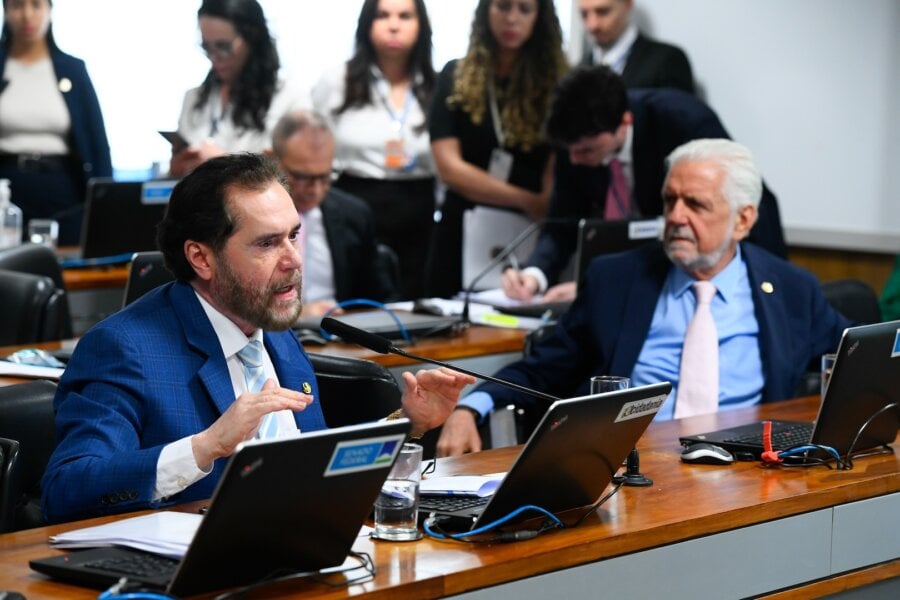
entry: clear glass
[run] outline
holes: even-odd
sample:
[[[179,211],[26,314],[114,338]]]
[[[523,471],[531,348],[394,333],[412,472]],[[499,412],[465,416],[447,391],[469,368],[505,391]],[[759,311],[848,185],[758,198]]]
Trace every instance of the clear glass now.
[[[590,389],[592,394],[628,389],[630,386],[630,377],[604,375],[592,377],[590,381],[591,385]]]
[[[826,391],[837,355],[833,353],[822,354],[821,361],[821,379],[820,396],[824,398]]]
[[[420,539],[422,535],[417,525],[422,456],[423,449],[421,445],[407,443],[403,445],[375,503],[375,529],[372,536],[381,540],[397,541],[408,541]]]
[[[28,240],[32,243],[44,245],[52,249],[56,249],[58,240],[59,226],[57,220],[47,219],[33,219],[28,222]]]

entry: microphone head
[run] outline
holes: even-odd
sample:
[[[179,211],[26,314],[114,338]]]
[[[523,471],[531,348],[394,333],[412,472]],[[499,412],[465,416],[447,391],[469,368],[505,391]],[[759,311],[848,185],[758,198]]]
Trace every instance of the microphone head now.
[[[330,317],[325,317],[321,323],[321,328],[331,334],[339,337],[346,342],[358,345],[379,353],[384,354],[390,353],[393,349],[391,340],[355,327]]]

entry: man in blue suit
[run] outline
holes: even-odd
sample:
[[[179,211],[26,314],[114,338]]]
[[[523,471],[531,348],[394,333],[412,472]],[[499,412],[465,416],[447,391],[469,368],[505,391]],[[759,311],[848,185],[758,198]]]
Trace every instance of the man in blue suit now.
[[[556,156],[553,193],[547,218],[571,222],[569,226],[549,223],[541,233],[534,251],[526,262],[524,271],[507,270],[502,282],[509,297],[524,299],[557,283],[576,246],[576,224],[579,219],[597,217],[610,218],[607,205],[612,176],[610,167],[614,159],[622,166],[629,201],[618,217],[651,217],[663,214],[660,192],[666,172],[665,158],[676,147],[694,139],[730,137],[717,116],[703,101],[682,91],[665,89],[626,90],[621,78],[606,67],[578,67],[571,72],[557,85],[547,126],[548,136],[563,148]],[[781,257],[787,255],[776,198],[763,183],[757,221],[747,239]],[[577,282],[568,282],[557,287],[550,287],[545,300],[572,300]]]
[[[59,384],[55,403],[58,444],[42,481],[44,515],[50,522],[209,498],[227,461],[239,443],[256,436],[264,420],[268,437],[283,437],[325,428],[315,377],[308,358],[290,328],[300,313],[301,257],[297,247],[301,221],[275,164],[259,155],[245,154],[219,157],[204,163],[175,186],[166,215],[158,230],[158,244],[177,280],[151,292],[90,330],[80,341]],[[455,405],[460,389],[474,379],[441,369],[404,374],[403,415],[410,419],[414,437],[440,424]],[[241,354],[247,346],[261,346],[262,389],[244,371]]]
[[[588,393],[590,376],[606,374],[630,376],[634,386],[669,380],[678,389],[683,341],[697,303],[692,287],[695,281],[711,281],[716,290],[710,307],[718,341],[718,389],[713,391],[713,409],[731,409],[792,397],[810,360],[835,349],[848,321],[828,305],[813,275],[751,244],[742,243],[755,221],[763,183],[747,148],[726,139],[695,140],[678,148],[668,157],[669,168],[663,189],[665,228],[663,242],[595,259],[589,267],[583,288],[554,331],[528,357],[504,368],[496,376],[559,397],[572,397]],[[445,423],[438,445],[438,454],[451,455],[482,448],[475,424],[496,406],[536,404],[534,399],[494,384],[484,384],[463,400]],[[655,418],[672,418],[677,404],[674,391]]]

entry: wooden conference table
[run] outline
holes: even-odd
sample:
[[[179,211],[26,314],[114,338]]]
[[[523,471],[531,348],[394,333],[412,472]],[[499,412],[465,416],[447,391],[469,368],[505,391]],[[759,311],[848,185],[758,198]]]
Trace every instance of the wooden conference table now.
[[[361,595],[374,598],[432,598],[459,594],[466,598],[613,597],[733,598],[771,594],[775,598],[817,596],[900,576],[900,457],[886,454],[856,460],[854,470],[840,472],[823,468],[767,468],[753,462],[727,466],[687,465],[680,463],[677,436],[766,417],[814,419],[818,398],[805,398],[744,410],[651,425],[639,443],[643,471],[655,481],[650,488],[624,488],[578,528],[550,532],[531,540],[507,544],[479,545],[429,539],[406,543],[377,542],[360,537],[353,549],[371,554],[378,571],[372,581],[335,589],[306,579],[264,588],[256,597],[343,598]],[[0,590],[15,590],[30,598],[96,598],[96,591],[56,582],[29,570],[28,560],[61,552],[47,546],[48,535],[119,518],[105,517],[0,536]],[[506,470],[517,450],[505,448],[438,462],[438,474],[483,473]],[[180,508],[197,511],[197,503]]]

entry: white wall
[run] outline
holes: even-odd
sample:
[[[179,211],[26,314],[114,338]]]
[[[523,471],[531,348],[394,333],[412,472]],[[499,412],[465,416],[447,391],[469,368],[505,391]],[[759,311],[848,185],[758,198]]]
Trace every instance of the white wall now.
[[[637,0],[641,19],[654,36],[680,45],[688,54],[706,98],[720,116],[732,136],[752,148],[768,183],[777,195],[789,242],[819,246],[879,249],[900,252],[900,20],[900,3],[895,0],[677,0]]]
[[[143,175],[154,160],[167,164],[169,145],[155,132],[176,127],[184,91],[201,83],[210,65],[200,49],[196,15],[200,0],[154,0],[147,2],[124,0],[55,0],[53,8],[54,33],[60,48],[85,60],[101,101],[112,151],[113,162],[119,174]],[[326,67],[346,61],[351,54],[356,23],[362,2],[358,0],[260,0],[279,49],[285,76],[310,87]],[[477,0],[426,0],[433,31],[434,63],[438,70],[450,59],[463,55],[467,47],[471,20]],[[571,6],[569,0],[557,0],[560,21],[565,31],[569,29]]]

